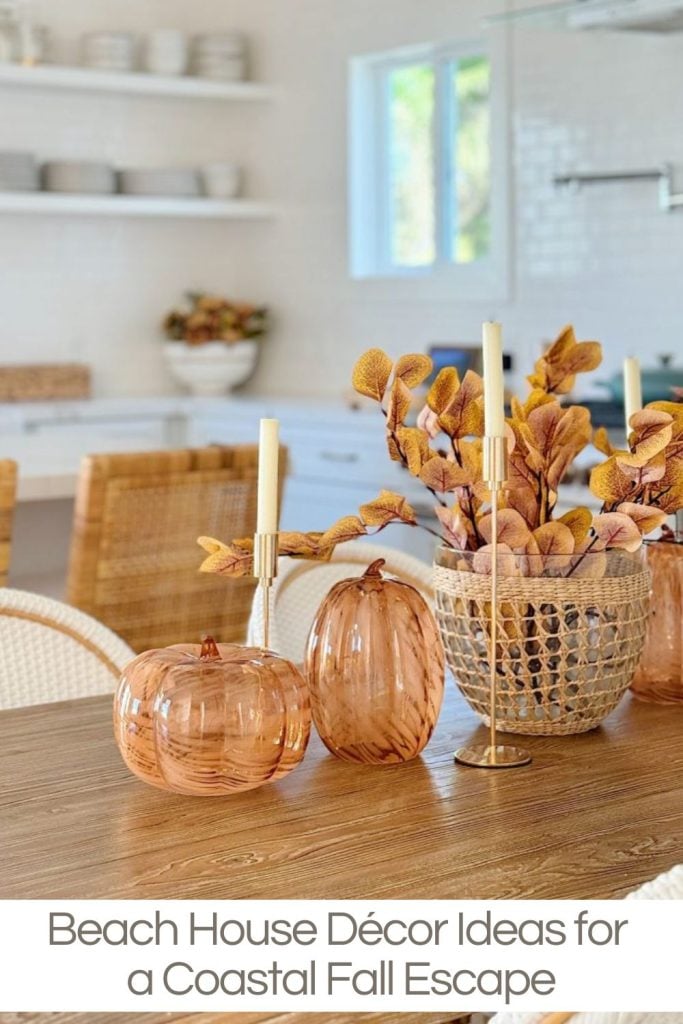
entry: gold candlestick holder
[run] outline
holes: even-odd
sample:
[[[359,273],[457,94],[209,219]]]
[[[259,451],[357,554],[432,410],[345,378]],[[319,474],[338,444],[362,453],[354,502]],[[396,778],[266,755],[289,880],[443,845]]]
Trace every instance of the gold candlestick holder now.
[[[277,576],[278,562],[278,533],[256,533],[254,537],[254,575],[258,580],[262,598],[263,618],[263,626],[262,645],[265,649],[269,649],[270,637],[270,594],[273,581]]]
[[[483,451],[483,475],[491,494],[491,524],[492,528],[491,557],[491,617],[489,662],[490,670],[490,733],[488,745],[474,745],[458,749],[453,756],[456,762],[467,766],[494,769],[517,767],[529,764],[532,759],[528,751],[520,747],[498,744],[496,718],[498,655],[498,543],[497,537],[499,493],[507,479],[507,442],[505,437],[485,436]]]

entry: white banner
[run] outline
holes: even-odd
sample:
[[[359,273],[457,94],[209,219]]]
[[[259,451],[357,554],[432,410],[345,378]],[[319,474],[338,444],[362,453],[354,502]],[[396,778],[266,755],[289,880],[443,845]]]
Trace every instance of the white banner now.
[[[440,1012],[512,1010],[541,1011],[679,1011],[683,1009],[681,953],[683,901],[75,901],[0,901],[0,1010],[9,1011],[368,1011]]]

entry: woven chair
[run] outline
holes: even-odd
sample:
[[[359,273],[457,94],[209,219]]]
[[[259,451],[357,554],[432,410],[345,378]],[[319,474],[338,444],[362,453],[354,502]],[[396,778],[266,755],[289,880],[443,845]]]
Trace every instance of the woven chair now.
[[[303,662],[306,639],[319,605],[332,586],[341,580],[360,575],[374,561],[381,558],[385,560],[384,573],[397,576],[416,587],[423,595],[430,606],[435,605],[431,566],[408,554],[389,548],[364,542],[351,541],[337,545],[330,562],[305,561],[284,557],[279,559],[277,577],[271,590],[271,614],[270,647],[278,653],[296,663]],[[263,641],[263,610],[261,596],[258,592],[254,598],[248,633],[248,643],[260,645]]]
[[[0,709],[12,708],[113,692],[123,667],[134,657],[134,652],[118,637],[100,623],[74,608],[45,596],[6,588],[0,590],[0,645],[3,655],[0,665]]]
[[[6,586],[9,566],[11,545],[12,527],[16,502],[17,472],[17,464],[11,460],[0,460],[0,587]]]
[[[67,600],[111,627],[137,651],[184,642],[196,642],[205,632],[224,642],[243,642],[255,584],[252,580],[232,580],[198,572],[202,556],[196,537],[209,534],[226,540],[252,535],[255,531],[258,451],[257,446],[211,447],[203,449],[89,456],[84,460],[78,486],[67,589]]]
[[[681,1024],[682,1016],[678,1013],[608,1012],[599,1012],[540,1014],[512,1013],[501,1013],[494,1016],[488,1024]],[[627,900],[683,900],[683,864],[679,864],[667,872],[646,883],[626,897]]]

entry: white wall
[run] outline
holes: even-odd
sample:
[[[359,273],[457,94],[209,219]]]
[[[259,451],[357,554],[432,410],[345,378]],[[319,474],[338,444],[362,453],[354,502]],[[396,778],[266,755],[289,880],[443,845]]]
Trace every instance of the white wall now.
[[[4,218],[0,224],[1,298],[0,348],[2,359],[71,357],[93,362],[99,393],[158,392],[169,388],[156,337],[158,317],[187,286],[203,286],[270,303],[278,321],[251,389],[272,393],[339,393],[346,389],[353,357],[372,343],[396,352],[444,339],[474,340],[482,318],[495,315],[505,320],[507,341],[520,355],[523,371],[541,342],[571,318],[580,335],[604,341],[608,372],[615,369],[625,351],[642,352],[645,361],[666,350],[683,354],[683,308],[678,287],[683,258],[683,211],[666,216],[657,210],[655,185],[606,185],[571,197],[552,188],[552,174],[574,168],[625,169],[673,161],[683,168],[683,37],[595,36],[515,30],[511,37],[510,99],[514,174],[512,285],[507,302],[477,303],[447,292],[434,301],[418,300],[406,281],[391,288],[348,279],[346,223],[346,74],[350,55],[409,43],[477,35],[482,5],[476,0],[213,0],[190,4],[181,0],[43,0],[45,20],[57,28],[62,42],[94,27],[244,28],[253,38],[256,74],[281,86],[281,97],[270,107],[226,107],[152,100],[0,92],[1,147],[39,146],[41,154],[105,156],[119,163],[194,162],[223,156],[243,159],[250,172],[250,193],[274,200],[280,211],[274,223],[230,224]]]

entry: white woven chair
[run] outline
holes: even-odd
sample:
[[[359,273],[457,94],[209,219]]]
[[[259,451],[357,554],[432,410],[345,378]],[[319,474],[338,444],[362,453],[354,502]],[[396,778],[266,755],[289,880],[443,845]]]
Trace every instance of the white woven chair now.
[[[131,648],[105,626],[79,610],[48,597],[1,587],[0,592],[0,710],[113,692],[122,668],[136,656]]]
[[[435,603],[431,567],[413,556],[390,548],[358,541],[352,541],[337,545],[330,562],[315,562],[284,557],[279,559],[278,574],[271,591],[271,613],[270,648],[297,664],[303,661],[306,639],[319,605],[332,586],[341,580],[360,575],[375,559],[384,558],[386,563],[384,570],[386,574],[399,577],[419,590],[431,606]],[[263,638],[263,611],[261,595],[257,590],[254,600],[248,630],[249,644],[261,645]]]
[[[607,1012],[585,1012],[569,1015],[568,1024],[683,1024],[683,1013]],[[625,899],[647,900],[656,899],[683,900],[683,863],[654,879],[628,895]],[[488,1024],[550,1024],[557,1015],[547,1014],[500,1013],[491,1019]]]

